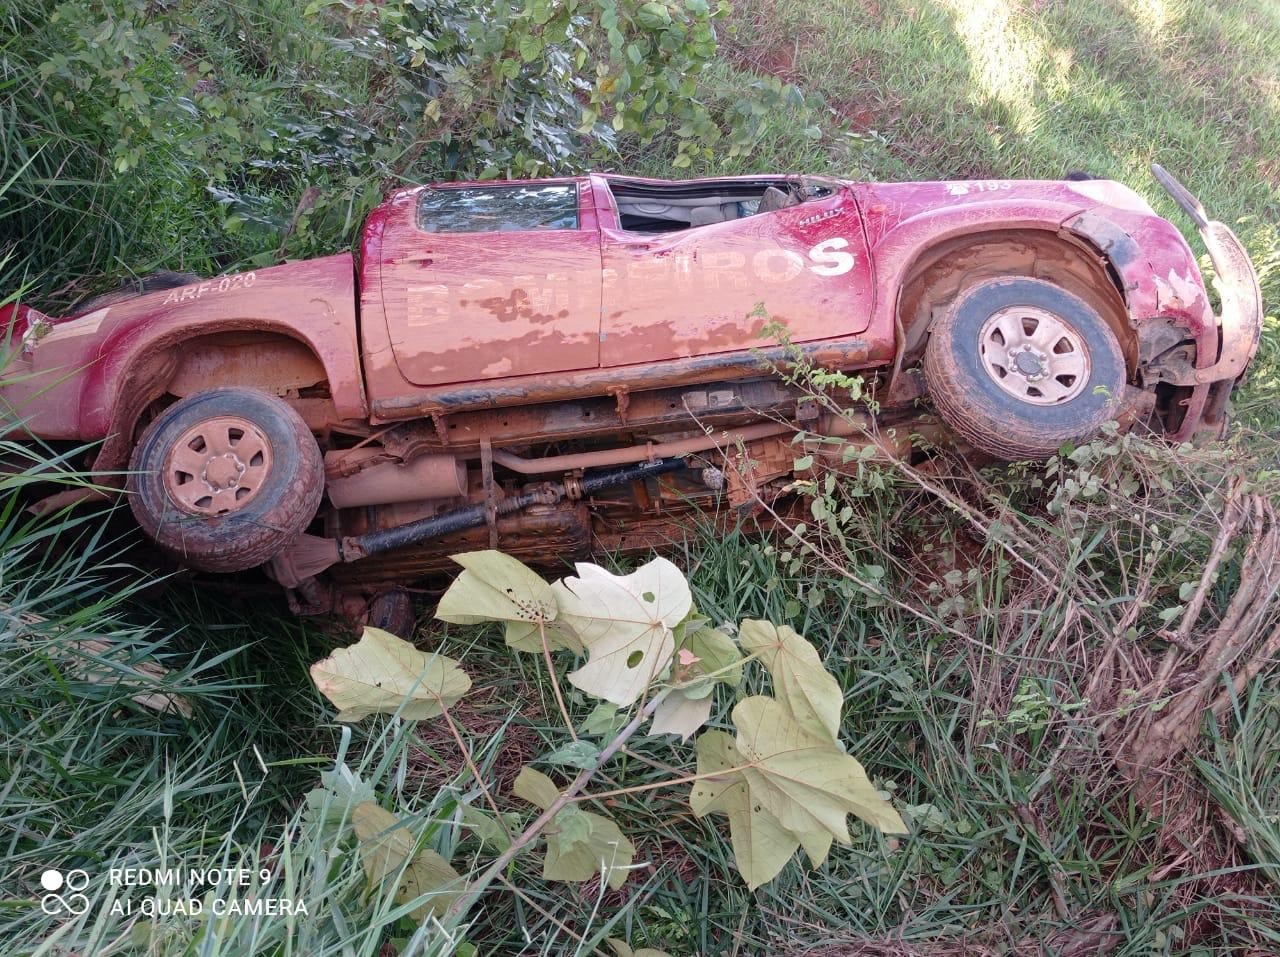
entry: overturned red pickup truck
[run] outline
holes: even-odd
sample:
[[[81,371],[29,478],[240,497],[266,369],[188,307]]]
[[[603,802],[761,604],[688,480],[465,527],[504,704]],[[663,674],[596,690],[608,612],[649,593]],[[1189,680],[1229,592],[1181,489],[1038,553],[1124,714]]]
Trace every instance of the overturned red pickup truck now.
[[[118,297],[59,320],[16,306],[4,317],[13,357],[0,390],[11,431],[48,440],[100,441],[93,473],[124,488],[144,531],[188,567],[220,573],[264,565],[302,611],[353,610],[389,585],[434,571],[449,553],[488,544],[535,559],[654,545],[687,523],[688,511],[775,495],[792,480],[794,428],[886,444],[887,429],[933,417],[960,448],[1003,459],[1041,459],[1117,420],[1182,439],[1222,430],[1230,395],[1258,346],[1262,310],[1256,275],[1239,241],[1158,166],[1155,175],[1197,224],[1215,265],[1222,309],[1215,315],[1193,255],[1178,230],[1123,184],[1103,180],[865,183],[784,174],[670,182],[608,175],[533,181],[444,184],[397,191],[370,216],[356,257],[347,253]],[[848,417],[807,414],[800,389],[770,370],[798,351],[817,367],[863,374],[874,389],[877,412],[853,428]]]

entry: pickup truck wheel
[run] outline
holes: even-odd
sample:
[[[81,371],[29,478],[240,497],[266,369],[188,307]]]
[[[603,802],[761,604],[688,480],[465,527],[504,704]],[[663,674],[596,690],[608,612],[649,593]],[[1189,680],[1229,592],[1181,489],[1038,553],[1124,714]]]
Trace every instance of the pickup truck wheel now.
[[[324,485],[323,460],[315,439],[298,413],[277,397],[251,389],[221,388],[190,396],[162,412],[143,433],[132,455],[128,485],[132,510],[145,533],[187,565],[204,571],[231,572],[256,566],[272,558],[306,529],[319,507]]]
[[[978,449],[1003,460],[1045,459],[1066,443],[1086,441],[1096,436],[1105,422],[1115,417],[1127,380],[1125,362],[1118,341],[1105,319],[1074,294],[1043,280],[1021,277],[984,281],[965,290],[933,325],[924,358],[924,374],[936,409],[949,428]]]

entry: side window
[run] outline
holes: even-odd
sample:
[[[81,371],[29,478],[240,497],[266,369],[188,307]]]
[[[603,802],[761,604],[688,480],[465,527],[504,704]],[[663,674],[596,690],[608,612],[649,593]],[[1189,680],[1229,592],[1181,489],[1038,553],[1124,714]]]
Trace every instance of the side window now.
[[[546,230],[573,230],[579,228],[577,185],[572,184],[542,184],[426,189],[419,196],[417,216],[418,227],[426,232],[447,233]]]

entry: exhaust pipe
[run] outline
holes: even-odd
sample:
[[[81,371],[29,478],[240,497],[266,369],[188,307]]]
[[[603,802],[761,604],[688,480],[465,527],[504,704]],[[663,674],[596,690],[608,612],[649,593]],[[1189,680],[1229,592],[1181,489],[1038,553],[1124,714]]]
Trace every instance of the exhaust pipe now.
[[[426,499],[444,499],[465,497],[467,490],[467,470],[464,462],[452,455],[436,454],[422,455],[405,464],[386,462],[360,469],[357,463],[382,455],[377,449],[330,452],[325,455],[326,473],[335,476],[328,479],[326,489],[330,502],[337,508],[355,508]],[[340,474],[340,468],[358,468],[351,474]]]

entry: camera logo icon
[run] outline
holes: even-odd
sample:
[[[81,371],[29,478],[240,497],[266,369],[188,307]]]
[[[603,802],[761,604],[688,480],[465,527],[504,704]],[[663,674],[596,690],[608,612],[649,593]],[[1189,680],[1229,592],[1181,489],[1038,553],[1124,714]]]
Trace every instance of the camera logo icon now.
[[[40,906],[43,913],[53,916],[64,914],[79,916],[88,911],[90,904],[88,898],[81,892],[88,886],[89,876],[85,870],[75,869],[65,872],[51,868],[43,871],[40,877],[40,885],[46,893],[41,897]]]

